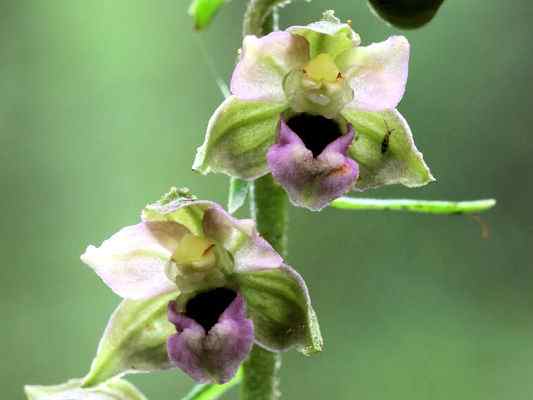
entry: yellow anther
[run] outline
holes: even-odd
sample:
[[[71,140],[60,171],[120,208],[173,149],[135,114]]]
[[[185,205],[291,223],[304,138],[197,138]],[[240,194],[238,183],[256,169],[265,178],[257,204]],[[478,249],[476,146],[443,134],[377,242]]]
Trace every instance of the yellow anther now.
[[[305,65],[304,70],[305,74],[310,78],[315,81],[335,82],[339,76],[340,72],[331,56],[325,53],[322,53],[312,59],[309,63]]]

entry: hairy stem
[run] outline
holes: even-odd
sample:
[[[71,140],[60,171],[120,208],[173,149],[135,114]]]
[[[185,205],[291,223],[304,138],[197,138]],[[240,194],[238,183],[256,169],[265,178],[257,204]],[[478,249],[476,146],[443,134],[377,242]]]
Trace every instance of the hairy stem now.
[[[258,179],[253,183],[250,202],[252,215],[257,224],[258,231],[281,255],[286,256],[287,235],[288,203],[286,192],[273,180],[271,174]],[[278,381],[278,373],[281,366],[281,356],[255,345],[248,358],[243,364],[243,379],[241,387],[241,400],[275,400],[279,398]],[[243,28],[243,36],[250,35],[261,36],[277,28],[278,15],[275,7],[287,1],[281,0],[250,0],[244,17]]]
[[[279,384],[279,380],[278,375],[281,364],[281,358],[278,354],[270,352],[256,345],[255,344],[247,360],[243,365],[243,380],[241,386],[241,400],[274,400],[279,399],[280,395],[278,388]]]
[[[287,245],[287,236],[288,204],[286,192],[273,180],[272,175],[267,175],[254,182],[251,194],[251,211],[261,235],[282,255],[286,255]],[[256,345],[247,360],[243,365],[243,382],[241,388],[242,400],[273,400],[279,398],[278,381],[278,372],[281,366],[281,358],[279,354],[270,352]]]
[[[274,180],[270,174],[255,180],[252,190],[251,207],[252,216],[255,220],[260,233],[279,253],[285,256],[287,251],[287,238],[288,208],[287,209],[288,201],[285,190],[278,184]]]

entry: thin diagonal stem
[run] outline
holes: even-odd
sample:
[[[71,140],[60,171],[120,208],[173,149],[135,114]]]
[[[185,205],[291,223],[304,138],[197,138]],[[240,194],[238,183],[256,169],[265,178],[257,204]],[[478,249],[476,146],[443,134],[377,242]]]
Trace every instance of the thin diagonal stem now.
[[[198,384],[181,400],[212,400],[220,398],[223,394],[232,388],[240,383],[242,379],[242,368],[237,373],[232,379],[232,380],[226,383],[221,385],[215,384]]]
[[[488,210],[496,205],[495,199],[489,199],[470,201],[436,201],[408,199],[378,199],[358,198],[342,197],[335,200],[331,203],[331,207],[340,209],[351,210],[361,210],[400,211],[420,213],[448,215],[453,214],[459,214],[478,213]]]

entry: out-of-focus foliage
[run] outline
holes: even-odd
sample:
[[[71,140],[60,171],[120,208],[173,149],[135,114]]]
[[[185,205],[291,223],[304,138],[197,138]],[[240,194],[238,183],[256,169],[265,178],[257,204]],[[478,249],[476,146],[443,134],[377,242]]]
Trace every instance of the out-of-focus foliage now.
[[[209,25],[216,14],[225,1],[226,0],[193,0],[189,8],[189,14],[193,17],[196,30],[201,30],[205,28]]]
[[[381,18],[395,26],[405,29],[411,29],[418,28],[426,24],[433,19],[444,0],[368,0],[371,7]]]

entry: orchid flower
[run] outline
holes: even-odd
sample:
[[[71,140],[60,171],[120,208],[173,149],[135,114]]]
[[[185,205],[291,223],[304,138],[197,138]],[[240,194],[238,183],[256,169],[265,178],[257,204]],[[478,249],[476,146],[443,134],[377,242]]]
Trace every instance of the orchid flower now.
[[[142,214],[142,221],[138,224],[124,228],[97,247],[89,246],[81,259],[92,268],[113,291],[127,300],[117,309],[108,326],[87,381],[100,381],[130,369],[148,370],[178,367],[197,381],[223,383],[231,379],[239,366],[249,353],[254,342],[272,351],[283,351],[295,346],[305,353],[312,353],[321,349],[321,337],[304,281],[258,233],[253,220],[237,220],[218,205],[209,201],[196,200],[186,192],[174,189],[160,201],[146,207]],[[163,352],[160,345],[154,346],[153,339],[149,334],[133,351],[113,336],[123,328],[124,321],[134,320],[133,315],[142,315],[142,310],[155,308],[154,304],[166,306],[165,321],[154,325],[152,320],[143,327],[146,333],[152,329],[159,330],[165,341]],[[128,360],[111,372],[102,373],[106,351],[124,345],[123,353]],[[144,347],[159,349],[147,360],[130,354],[150,354]]]
[[[293,204],[313,210],[320,210],[336,198],[351,190],[362,190],[397,183],[410,187],[425,185],[434,179],[414,143],[409,125],[396,109],[405,91],[410,48],[404,36],[393,36],[383,42],[361,47],[361,39],[348,24],[340,22],[332,12],[326,12],[322,20],[306,26],[293,26],[284,31],[277,31],[260,38],[253,36],[245,37],[242,50],[231,80],[231,94],[214,113],[208,125],[205,141],[198,150],[193,168],[203,173],[220,172],[246,180],[253,180],[269,173],[285,188]]]

